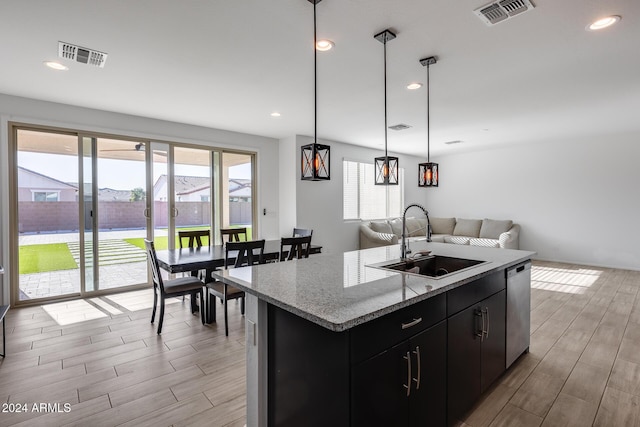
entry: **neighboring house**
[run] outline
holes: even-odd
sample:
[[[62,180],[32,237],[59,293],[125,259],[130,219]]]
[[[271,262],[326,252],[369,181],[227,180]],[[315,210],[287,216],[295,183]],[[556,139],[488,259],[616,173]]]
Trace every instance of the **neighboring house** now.
[[[78,194],[78,187],[58,180],[31,170],[18,166],[18,202],[63,202],[76,201]]]
[[[235,202],[250,202],[252,190],[251,185],[251,179],[229,179],[229,195],[230,201]]]
[[[210,200],[210,177],[205,177],[187,176],[177,175],[174,183],[177,202],[198,202]],[[229,179],[229,200],[233,202],[247,202],[251,201],[251,179]],[[154,200],[159,201],[167,201],[167,176],[161,174],[154,185]]]

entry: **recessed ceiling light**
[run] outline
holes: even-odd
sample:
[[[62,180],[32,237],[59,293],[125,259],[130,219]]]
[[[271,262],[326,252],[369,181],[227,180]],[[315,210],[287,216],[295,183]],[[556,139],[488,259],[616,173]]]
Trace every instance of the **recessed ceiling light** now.
[[[316,49],[319,51],[327,51],[333,48],[335,43],[330,40],[326,39],[320,39],[322,40],[317,40],[316,45]]]
[[[621,16],[617,15],[614,15],[602,18],[595,21],[588,26],[587,29],[588,30],[594,31],[603,29],[613,25],[621,20]]]
[[[280,117],[281,115],[281,113],[277,112],[273,112],[269,115],[271,115],[271,117]]]
[[[414,82],[407,85],[407,89],[411,90],[415,90],[420,88],[424,85],[421,83]]]
[[[42,62],[48,67],[55,70],[65,71],[68,70],[68,67],[60,63],[53,61],[46,61]]]

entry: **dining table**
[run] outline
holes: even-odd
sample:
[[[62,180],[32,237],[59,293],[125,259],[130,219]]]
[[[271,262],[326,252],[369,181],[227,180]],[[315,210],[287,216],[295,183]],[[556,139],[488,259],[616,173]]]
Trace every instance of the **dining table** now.
[[[199,270],[213,269],[223,267],[226,255],[224,245],[215,245],[193,248],[181,248],[156,251],[157,260],[160,268],[170,273],[196,272]],[[276,240],[265,240],[264,257],[267,260],[275,260],[279,259],[280,251],[280,239]],[[315,245],[311,245],[310,254],[316,254],[321,252],[322,246]],[[235,263],[235,256],[238,251],[230,251],[230,261]]]
[[[199,271],[206,270],[206,277],[210,277],[211,271],[218,268],[224,267],[226,254],[224,245],[214,245],[212,246],[206,246],[187,248],[181,248],[156,251],[156,257],[160,268],[170,273],[185,273],[189,272],[192,276],[197,276]],[[265,245],[263,254],[265,260],[270,261],[270,260],[277,261],[280,257],[280,240],[265,240]],[[206,306],[208,298],[204,298],[203,307],[206,311],[206,323],[211,323],[216,321],[210,317],[209,310]],[[316,254],[321,252],[322,246],[315,245],[311,245],[310,254]],[[238,251],[230,251],[229,254],[231,264],[235,263],[235,257]]]

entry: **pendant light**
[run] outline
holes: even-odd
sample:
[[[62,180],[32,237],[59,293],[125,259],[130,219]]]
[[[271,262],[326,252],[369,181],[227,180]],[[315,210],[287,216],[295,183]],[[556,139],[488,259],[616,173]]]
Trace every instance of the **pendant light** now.
[[[307,0],[313,4],[314,40],[313,44],[314,48],[314,143],[306,145],[301,147],[301,164],[302,162],[301,176],[301,180],[317,181],[330,179],[330,145],[317,144],[317,49],[316,18],[316,4],[323,0]]]
[[[375,35],[374,38],[384,44],[384,118],[385,144],[384,157],[375,157],[375,185],[398,185],[398,172],[399,166],[397,157],[388,156],[387,147],[387,88],[386,45],[387,41],[393,40],[397,36],[388,29],[387,29]]]
[[[437,163],[430,162],[430,90],[429,69],[430,65],[436,64],[437,60],[432,56],[419,60],[422,65],[427,67],[427,145],[427,163],[419,163],[419,178],[418,187],[438,187],[439,181],[439,167]]]

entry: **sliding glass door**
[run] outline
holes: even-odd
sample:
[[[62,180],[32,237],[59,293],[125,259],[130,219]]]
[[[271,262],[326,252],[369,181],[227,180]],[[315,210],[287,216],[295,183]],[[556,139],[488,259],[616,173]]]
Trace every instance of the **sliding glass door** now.
[[[180,147],[174,147],[173,156],[173,189],[174,213],[174,227],[176,235],[179,230],[207,230],[211,232],[212,218],[212,183],[211,160],[211,151],[200,149]],[[175,247],[180,247],[179,243],[176,239]],[[209,244],[208,240],[202,244]]]
[[[48,300],[149,286],[144,237],[153,239],[158,250],[180,247],[177,237],[178,230],[209,229],[214,242],[219,243],[219,228],[246,227],[249,240],[254,234],[253,175],[255,158],[253,154],[230,152],[201,147],[183,146],[168,143],[19,127],[15,126],[10,150],[15,156],[11,203],[13,207],[12,234],[17,255],[12,261],[14,282],[13,298],[17,303],[33,300]]]
[[[223,152],[221,154],[220,206],[221,228],[247,228],[247,237],[250,241],[254,235],[253,224],[254,211],[253,196],[253,173],[254,155],[243,153]]]
[[[16,156],[14,193],[15,197],[14,210],[17,214],[17,261],[13,266],[18,272],[17,289],[14,287],[14,300],[19,301],[52,297],[64,297],[80,293],[81,286],[79,214],[79,143],[77,135],[53,132],[43,132],[19,129],[16,135]]]
[[[95,184],[92,188],[94,234],[97,244],[94,248],[94,260],[86,262],[85,269],[97,269],[94,286],[90,288],[87,282],[87,289],[101,290],[126,287],[146,283],[147,279],[146,253],[143,240],[147,235],[147,220],[145,213],[147,207],[146,186],[147,167],[144,142],[102,138],[94,138],[96,146],[95,154],[96,162]]]

